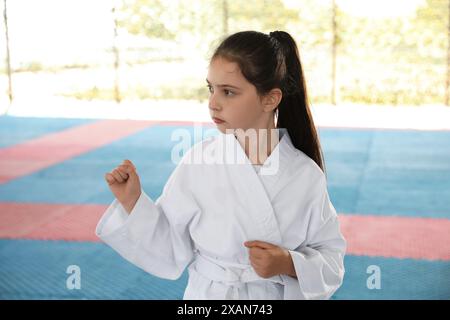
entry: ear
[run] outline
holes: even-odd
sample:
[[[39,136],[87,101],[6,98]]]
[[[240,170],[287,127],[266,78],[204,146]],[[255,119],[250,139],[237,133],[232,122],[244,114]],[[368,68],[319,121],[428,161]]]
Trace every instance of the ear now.
[[[271,90],[268,93],[263,96],[262,101],[263,107],[265,112],[270,112],[276,109],[280,102],[281,102],[282,96],[282,92],[279,88],[275,88]]]

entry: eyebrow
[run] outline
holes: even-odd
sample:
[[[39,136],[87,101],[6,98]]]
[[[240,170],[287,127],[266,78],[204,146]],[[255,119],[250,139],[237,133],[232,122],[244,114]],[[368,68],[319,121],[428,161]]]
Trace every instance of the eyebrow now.
[[[226,84],[220,84],[216,86],[221,87],[229,87],[237,89],[241,89],[240,88],[232,85]],[[211,84],[207,78],[206,81],[206,82],[211,85]]]

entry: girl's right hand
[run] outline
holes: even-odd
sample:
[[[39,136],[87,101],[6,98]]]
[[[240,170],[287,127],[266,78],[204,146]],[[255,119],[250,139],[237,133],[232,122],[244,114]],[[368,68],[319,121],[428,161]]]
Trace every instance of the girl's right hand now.
[[[105,174],[105,179],[107,182],[111,191],[127,212],[129,214],[130,214],[141,194],[141,186],[139,177],[137,174],[136,169],[133,163],[129,160],[124,160],[123,163],[110,172]]]

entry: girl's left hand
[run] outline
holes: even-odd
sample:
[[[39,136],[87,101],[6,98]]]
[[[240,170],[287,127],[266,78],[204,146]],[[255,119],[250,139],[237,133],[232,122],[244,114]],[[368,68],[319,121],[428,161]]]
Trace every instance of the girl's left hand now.
[[[269,278],[276,275],[284,274],[296,277],[295,270],[291,256],[288,250],[266,242],[256,240],[254,241],[248,241],[243,244],[249,249],[249,255],[251,264],[257,274],[264,278]]]

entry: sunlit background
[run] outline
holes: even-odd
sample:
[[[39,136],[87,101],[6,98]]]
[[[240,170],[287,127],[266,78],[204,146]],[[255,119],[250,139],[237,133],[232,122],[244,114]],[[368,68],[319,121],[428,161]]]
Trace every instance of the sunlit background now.
[[[170,161],[171,132],[181,126],[193,131],[193,122],[212,127],[207,107],[208,95],[205,80],[210,54],[226,35],[243,30],[273,31],[285,30],[295,38],[299,47],[315,122],[318,127],[325,156],[330,197],[342,219],[344,235],[349,243],[344,284],[333,299],[450,299],[450,0],[249,0],[245,1],[223,0],[96,0],[1,0],[0,57],[0,299],[80,299],[180,299],[186,282],[186,274],[175,282],[158,279],[130,265],[98,240],[93,233],[96,222],[113,198],[103,180],[103,174],[126,158],[133,160],[143,174],[142,186],[156,200],[174,166]],[[68,265],[79,265],[83,275],[81,290],[66,288]],[[380,266],[382,288],[370,289],[367,284],[368,266]],[[118,272],[113,276],[106,274],[112,268]]]
[[[355,105],[374,104],[386,106],[440,106],[449,104],[448,3],[444,0],[405,0],[385,1],[329,0],[309,1],[305,0],[251,1],[159,1],[136,0],[112,1],[61,1],[45,0],[39,1],[18,0],[5,2],[9,41],[5,42],[5,22],[1,26],[2,44],[1,53],[1,111],[14,115],[152,118],[157,116],[157,110],[166,107],[168,101],[178,100],[175,104],[201,114],[194,116],[205,120],[205,102],[208,96],[204,81],[209,57],[213,48],[226,34],[251,29],[267,32],[279,29],[289,31],[298,41],[313,105]],[[181,119],[192,116],[182,114],[175,116]]]

